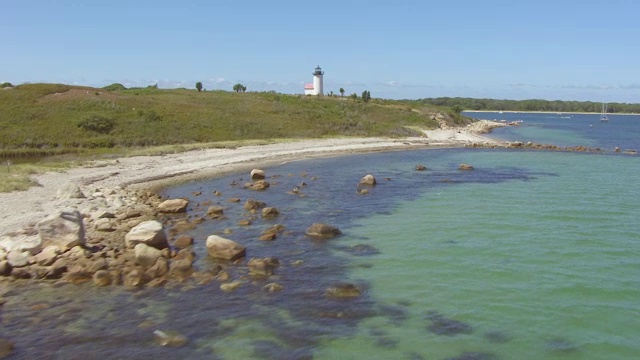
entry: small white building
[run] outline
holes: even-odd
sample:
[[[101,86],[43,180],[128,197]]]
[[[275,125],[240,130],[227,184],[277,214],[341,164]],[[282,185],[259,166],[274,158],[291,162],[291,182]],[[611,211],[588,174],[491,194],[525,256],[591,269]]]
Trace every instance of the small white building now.
[[[305,84],[304,89],[304,95],[310,95],[323,96],[323,77],[324,73],[318,65],[312,74],[313,76],[313,83],[309,83]]]

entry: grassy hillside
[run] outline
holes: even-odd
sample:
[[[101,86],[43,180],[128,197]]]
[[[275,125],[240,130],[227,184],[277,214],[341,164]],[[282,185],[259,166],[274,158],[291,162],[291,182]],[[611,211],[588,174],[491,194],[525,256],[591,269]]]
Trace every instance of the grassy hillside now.
[[[314,138],[332,136],[410,136],[415,128],[433,128],[439,126],[434,114],[443,113],[446,122],[463,124],[470,120],[453,113],[447,108],[406,102],[375,99],[368,103],[340,97],[310,97],[269,93],[240,93],[220,91],[197,92],[197,90],[177,89],[168,90],[151,88],[108,91],[102,89],[54,84],[26,84],[0,90],[0,156],[12,156],[80,152],[89,149],[142,147],[162,145],[282,138]]]

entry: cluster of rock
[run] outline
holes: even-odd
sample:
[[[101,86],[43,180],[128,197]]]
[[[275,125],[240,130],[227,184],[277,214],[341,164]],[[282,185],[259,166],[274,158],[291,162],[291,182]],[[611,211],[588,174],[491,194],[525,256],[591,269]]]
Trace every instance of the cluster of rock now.
[[[0,275],[10,279],[58,279],[72,283],[92,282],[97,286],[124,285],[132,289],[144,286],[157,287],[196,278],[200,284],[216,279],[222,283],[220,287],[223,291],[233,291],[244,282],[240,280],[231,281],[231,276],[225,268],[225,264],[245,265],[249,276],[270,277],[279,265],[279,261],[274,257],[247,259],[247,251],[244,246],[232,240],[216,235],[209,236],[205,243],[208,256],[217,260],[219,265],[200,272],[193,266],[197,255],[193,249],[194,239],[183,235],[176,238],[170,243],[165,227],[158,219],[162,217],[171,219],[165,222],[174,226],[167,231],[174,236],[182,229],[192,228],[205,219],[189,220],[172,215],[187,212],[189,199],[174,199],[164,200],[154,193],[143,191],[125,191],[121,189],[95,189],[89,197],[75,184],[66,184],[58,194],[58,198],[64,198],[71,207],[55,212],[32,227],[21,232],[8,235],[0,239]],[[267,206],[264,202],[248,198],[242,207],[250,213],[258,213],[264,218],[278,217],[280,212],[277,208]],[[314,224],[305,231],[309,237],[330,238],[341,234],[340,229],[326,224]],[[253,181],[244,187],[251,190],[266,190],[269,186],[263,170],[253,170],[251,176]],[[282,224],[277,224],[265,230],[260,239],[264,241],[274,240],[285,228]],[[211,205],[207,210],[207,217],[214,219],[224,217],[224,207]],[[283,287],[276,283],[268,283],[264,288],[268,292],[279,291]],[[251,220],[241,220],[240,225],[251,225]]]

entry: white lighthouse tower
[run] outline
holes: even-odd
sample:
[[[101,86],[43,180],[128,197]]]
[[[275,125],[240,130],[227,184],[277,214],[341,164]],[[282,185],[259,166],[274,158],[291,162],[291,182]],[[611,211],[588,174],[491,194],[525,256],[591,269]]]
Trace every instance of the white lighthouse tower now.
[[[304,91],[305,95],[310,95],[323,96],[323,77],[324,73],[318,65],[313,73],[314,78],[313,79],[313,83],[309,83],[305,85]]]

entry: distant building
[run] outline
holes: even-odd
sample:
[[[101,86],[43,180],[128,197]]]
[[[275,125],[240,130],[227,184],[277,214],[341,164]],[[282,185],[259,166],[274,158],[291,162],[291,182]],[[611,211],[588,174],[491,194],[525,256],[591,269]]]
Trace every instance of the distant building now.
[[[321,68],[317,66],[312,74],[313,76],[313,83],[309,83],[305,84],[304,89],[304,95],[310,95],[323,96],[323,77],[324,73]]]

